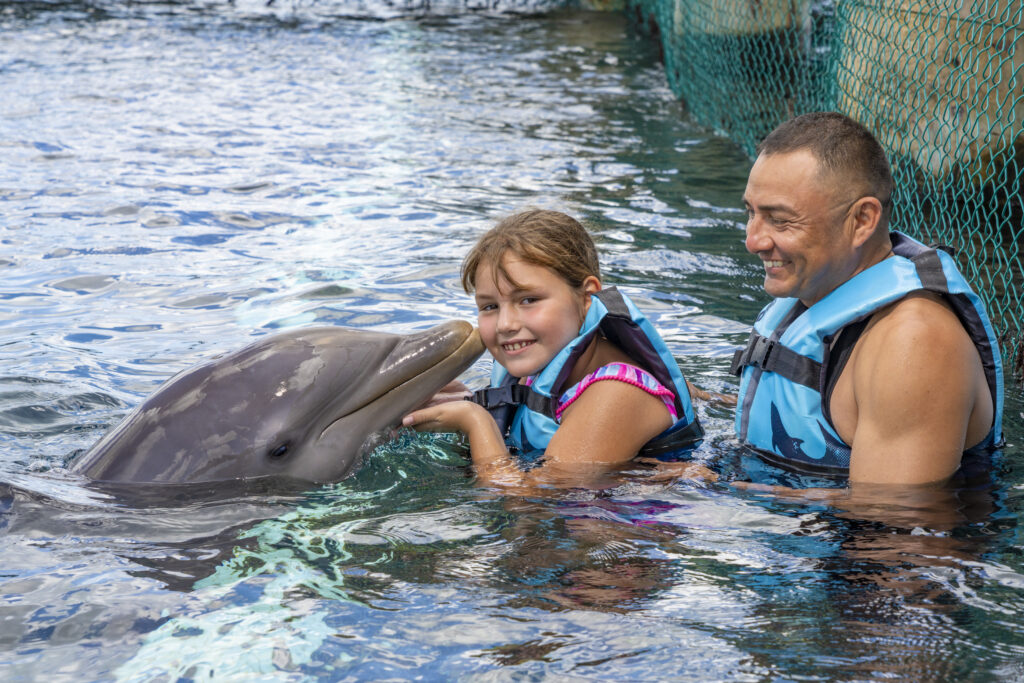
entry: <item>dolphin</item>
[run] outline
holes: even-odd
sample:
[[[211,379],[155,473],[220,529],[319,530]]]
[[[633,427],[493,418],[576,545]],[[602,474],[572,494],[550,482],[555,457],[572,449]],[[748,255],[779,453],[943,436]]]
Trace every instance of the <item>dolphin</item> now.
[[[484,352],[477,329],[464,321],[450,321],[418,333],[403,335],[338,327],[304,328],[266,336],[242,349],[201,363],[172,377],[107,434],[70,464],[70,469],[100,483],[194,484],[275,477],[314,483],[338,482],[357,469],[363,451],[375,442],[375,437],[422,403],[468,367]]]

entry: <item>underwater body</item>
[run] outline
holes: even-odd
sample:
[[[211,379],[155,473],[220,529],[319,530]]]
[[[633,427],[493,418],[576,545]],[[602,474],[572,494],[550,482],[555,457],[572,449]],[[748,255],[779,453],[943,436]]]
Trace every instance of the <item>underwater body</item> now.
[[[743,247],[742,193],[751,161],[731,142],[689,121],[668,89],[655,47],[617,14],[574,11],[517,14],[460,7],[408,13],[393,4],[138,2],[97,1],[0,3],[0,346],[0,538],[0,678],[7,680],[351,679],[852,680],[1016,680],[1024,676],[1024,583],[1021,458],[1024,402],[1019,385],[1007,382],[1004,449],[993,458],[993,477],[956,490],[938,506],[895,500],[876,516],[821,502],[781,500],[730,486],[731,480],[834,486],[778,471],[738,447],[730,408],[697,402],[707,436],[694,457],[722,475],[712,484],[660,478],[638,466],[611,489],[523,497],[477,486],[458,438],[405,432],[368,454],[352,477],[327,485],[99,488],[74,470],[74,462],[177,372],[274,334],[318,325],[414,334],[450,319],[474,320],[476,308],[458,284],[460,258],[494,218],[531,205],[562,209],[592,228],[607,281],[626,291],[662,333],[688,379],[707,390],[736,392],[728,362],[764,302],[761,265]],[[490,373],[484,357],[462,376],[479,387]]]

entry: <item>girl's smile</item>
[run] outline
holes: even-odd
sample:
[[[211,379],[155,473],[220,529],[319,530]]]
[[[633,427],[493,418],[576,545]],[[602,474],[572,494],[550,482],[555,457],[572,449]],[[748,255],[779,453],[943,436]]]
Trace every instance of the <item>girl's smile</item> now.
[[[578,334],[590,304],[590,294],[601,289],[597,278],[589,278],[581,288],[575,288],[548,268],[527,262],[512,255],[505,255],[502,262],[507,278],[488,262],[481,263],[477,269],[475,295],[478,311],[478,324],[481,336],[488,351],[512,376],[523,377],[538,373]]]
[[[534,343],[533,341],[515,341],[517,342],[506,343],[502,345],[506,353],[513,354],[521,350]]]

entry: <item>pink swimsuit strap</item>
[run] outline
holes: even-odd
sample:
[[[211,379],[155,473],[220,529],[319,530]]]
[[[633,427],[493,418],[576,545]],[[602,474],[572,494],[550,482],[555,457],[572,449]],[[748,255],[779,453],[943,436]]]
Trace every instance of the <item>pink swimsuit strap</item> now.
[[[638,367],[625,363],[616,362],[601,367],[589,374],[562,394],[559,399],[555,414],[556,418],[559,422],[563,413],[592,383],[603,380],[610,380],[622,382],[635,386],[650,394],[659,398],[664,402],[674,421],[679,419],[674,404],[675,394],[664,386],[650,373]]]

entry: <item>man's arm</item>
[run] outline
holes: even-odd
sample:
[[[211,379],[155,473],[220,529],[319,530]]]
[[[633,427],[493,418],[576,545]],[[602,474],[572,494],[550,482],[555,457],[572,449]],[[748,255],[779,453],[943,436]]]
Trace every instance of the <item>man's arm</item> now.
[[[936,295],[910,295],[875,318],[861,337],[849,366],[856,412],[851,454],[850,483],[903,484],[924,484],[945,481],[958,469],[979,395],[979,384],[985,381],[978,352],[953,312]]]
[[[849,487],[841,489],[796,489],[735,481],[735,488],[795,501],[826,503],[852,516],[896,526],[948,529],[963,521],[960,501],[953,490],[942,484],[958,469],[964,447],[982,439],[992,423],[992,407],[978,352],[954,314],[936,295],[911,295],[875,317],[861,337],[833,396],[833,420],[843,439],[852,444]],[[852,400],[835,401],[845,381],[850,380]]]

